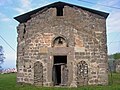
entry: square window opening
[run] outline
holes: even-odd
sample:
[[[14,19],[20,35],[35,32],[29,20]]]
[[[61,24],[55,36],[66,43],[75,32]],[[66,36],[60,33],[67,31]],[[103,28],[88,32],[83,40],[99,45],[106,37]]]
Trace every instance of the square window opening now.
[[[63,16],[63,8],[65,7],[56,7],[57,13],[56,11],[57,16]]]

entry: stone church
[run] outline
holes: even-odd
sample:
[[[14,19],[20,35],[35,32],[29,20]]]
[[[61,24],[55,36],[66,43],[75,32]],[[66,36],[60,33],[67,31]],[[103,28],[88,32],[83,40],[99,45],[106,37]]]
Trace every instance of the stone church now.
[[[39,86],[64,86],[75,87],[85,85],[107,85],[108,83],[108,68],[107,61],[106,28],[106,19],[108,15],[108,13],[103,12],[84,7],[75,5],[69,3],[61,2],[56,2],[45,6],[26,13],[16,17],[15,18],[19,23],[17,30],[18,35],[17,39],[18,43],[17,48],[17,82],[20,83],[24,83],[31,84]]]

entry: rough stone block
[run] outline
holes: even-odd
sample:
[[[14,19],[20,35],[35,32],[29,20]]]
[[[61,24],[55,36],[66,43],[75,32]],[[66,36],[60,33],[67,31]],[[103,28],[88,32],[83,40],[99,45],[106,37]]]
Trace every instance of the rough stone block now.
[[[85,52],[85,48],[83,47],[78,48],[80,47],[78,47],[76,47],[74,48],[75,52]]]

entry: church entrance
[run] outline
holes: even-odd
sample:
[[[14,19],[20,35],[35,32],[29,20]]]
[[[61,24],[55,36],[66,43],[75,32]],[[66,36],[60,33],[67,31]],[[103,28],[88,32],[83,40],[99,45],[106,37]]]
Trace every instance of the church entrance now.
[[[67,56],[54,56],[54,60],[53,71],[53,81],[54,85],[59,85],[63,86],[67,85],[68,78],[68,74],[67,63]]]

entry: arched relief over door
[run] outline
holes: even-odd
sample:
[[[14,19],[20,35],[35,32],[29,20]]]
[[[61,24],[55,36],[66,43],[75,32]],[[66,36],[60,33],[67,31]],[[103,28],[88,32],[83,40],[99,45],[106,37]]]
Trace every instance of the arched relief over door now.
[[[68,45],[67,41],[64,37],[60,36],[56,37],[53,41],[53,45],[51,46],[56,47],[68,47]]]
[[[86,62],[84,61],[80,61],[77,65],[77,81],[78,85],[82,86],[83,85],[87,85],[88,81],[88,66]]]
[[[34,63],[34,84],[42,86],[43,84],[43,66],[41,62],[38,61]]]

